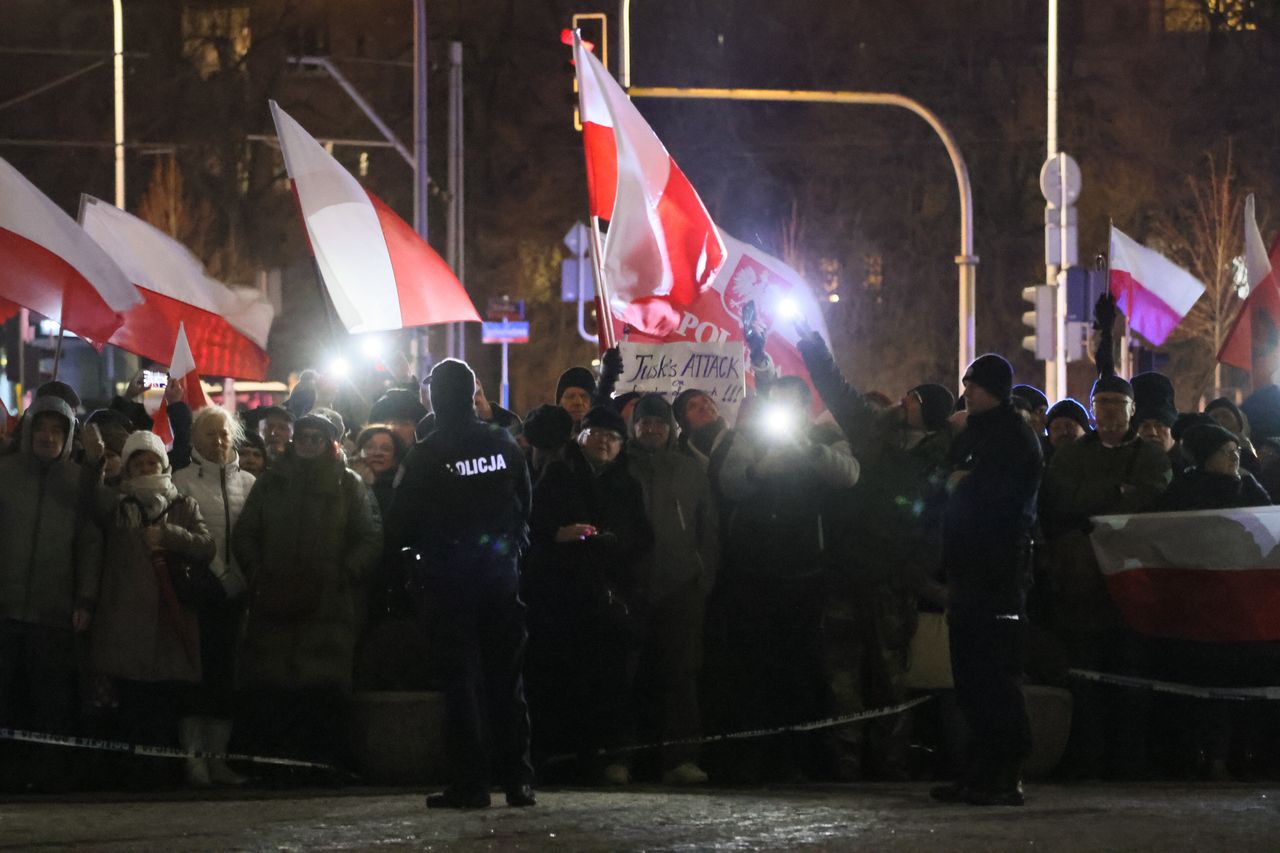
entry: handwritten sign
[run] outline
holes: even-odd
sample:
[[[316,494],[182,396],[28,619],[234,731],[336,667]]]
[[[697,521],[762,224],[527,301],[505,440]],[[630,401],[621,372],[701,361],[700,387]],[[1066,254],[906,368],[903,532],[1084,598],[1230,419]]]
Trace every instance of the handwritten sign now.
[[[662,344],[620,342],[619,346],[624,360],[623,371],[616,388],[618,394],[634,391],[662,393],[670,403],[684,390],[694,388],[704,391],[716,404],[728,423],[734,423],[745,392],[744,367],[744,347],[740,341],[698,343],[690,341]]]

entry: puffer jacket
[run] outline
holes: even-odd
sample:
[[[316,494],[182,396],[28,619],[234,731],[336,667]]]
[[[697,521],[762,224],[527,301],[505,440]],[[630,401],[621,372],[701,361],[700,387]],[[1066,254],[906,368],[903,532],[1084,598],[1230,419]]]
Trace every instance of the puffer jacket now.
[[[193,449],[191,456],[191,465],[173,473],[173,483],[179,492],[195,499],[217,546],[217,552],[209,567],[220,579],[229,599],[239,598],[246,590],[246,581],[235,560],[231,545],[232,530],[254,483],[255,476],[239,469],[238,456],[233,452],[231,460],[224,464],[210,462]]]
[[[122,503],[130,499],[112,495],[102,523],[107,530],[102,592],[90,633],[91,657],[95,672],[112,677],[140,681],[200,681],[201,675],[198,621],[195,613],[182,607],[162,593],[150,550],[143,538],[142,528],[127,523]],[[161,548],[196,563],[207,563],[215,556],[215,545],[195,499],[178,494],[163,515]]]
[[[92,492],[88,490],[83,468],[70,460],[74,431],[74,413],[64,401],[53,396],[37,398],[24,416],[20,451],[0,457],[0,617],[70,630],[73,610],[77,607],[92,608],[99,594],[102,556],[102,535],[92,518]],[[52,462],[41,462],[31,453],[32,423],[35,415],[53,411],[67,420],[69,427],[61,456]]]
[[[301,460],[291,450],[255,482],[232,533],[232,545],[239,566],[249,583],[248,600],[239,659],[239,681],[243,687],[293,690],[311,688],[350,690],[363,586],[382,553],[383,535],[380,517],[370,493],[358,475],[336,459]]]

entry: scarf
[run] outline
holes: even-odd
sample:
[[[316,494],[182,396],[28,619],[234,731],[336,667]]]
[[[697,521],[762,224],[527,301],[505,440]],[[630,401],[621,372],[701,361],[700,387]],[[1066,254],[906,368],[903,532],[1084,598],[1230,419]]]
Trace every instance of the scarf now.
[[[128,526],[139,527],[154,522],[178,495],[177,489],[173,485],[169,473],[128,478],[120,484],[121,491],[126,497],[121,504]]]

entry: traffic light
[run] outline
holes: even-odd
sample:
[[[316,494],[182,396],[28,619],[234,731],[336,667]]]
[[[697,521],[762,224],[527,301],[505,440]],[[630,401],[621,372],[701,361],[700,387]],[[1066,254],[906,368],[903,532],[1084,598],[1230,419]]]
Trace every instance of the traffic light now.
[[[1023,288],[1022,295],[1024,300],[1034,307],[1022,315],[1024,325],[1030,327],[1031,333],[1022,339],[1023,347],[1035,354],[1036,358],[1042,360],[1054,359],[1056,339],[1055,307],[1057,286],[1041,284]]]
[[[589,51],[596,52],[596,45],[600,45],[599,57],[603,65],[608,69],[608,48],[607,17],[606,13],[580,13],[572,16],[571,27],[561,31],[560,41],[572,48],[574,30],[580,31],[584,47]],[[578,100],[578,85],[575,63],[571,55],[567,65],[572,76],[572,99],[574,128],[578,131],[582,131]]]

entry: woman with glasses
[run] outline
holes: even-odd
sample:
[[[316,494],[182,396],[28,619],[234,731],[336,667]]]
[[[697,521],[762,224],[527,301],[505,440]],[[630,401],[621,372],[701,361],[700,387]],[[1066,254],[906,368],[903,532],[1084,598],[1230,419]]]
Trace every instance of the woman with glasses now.
[[[596,750],[622,745],[633,728],[631,688],[636,660],[637,565],[652,545],[653,535],[646,518],[640,484],[628,473],[623,449],[627,425],[614,409],[598,405],[583,417],[577,443],[581,452],[549,464],[535,490],[531,521],[532,546],[524,567],[524,589],[529,608],[530,644],[528,682],[537,753],[543,757],[568,749],[579,753],[579,775],[588,783],[626,784],[630,779],[629,765],[623,757],[597,757]]]

